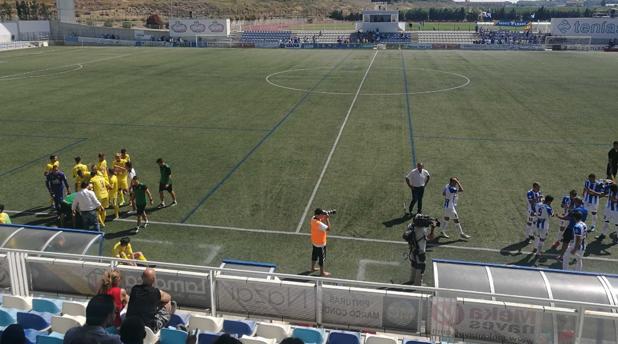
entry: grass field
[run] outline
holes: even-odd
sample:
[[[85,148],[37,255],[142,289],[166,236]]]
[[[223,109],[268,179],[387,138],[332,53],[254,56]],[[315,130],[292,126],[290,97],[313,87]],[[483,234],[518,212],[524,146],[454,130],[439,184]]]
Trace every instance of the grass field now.
[[[433,176],[425,195],[425,212],[441,217],[441,189],[452,175],[459,176],[466,191],[459,198],[459,211],[465,231],[473,236],[469,241],[439,239],[429,257],[557,267],[555,259],[535,261],[526,253],[533,248],[522,243],[526,192],[533,181],[541,181],[544,193],[561,196],[573,188],[580,190],[587,173],[604,174],[607,149],[616,137],[616,101],[618,59],[610,54],[595,53],[327,50],[322,51],[135,48],[53,48],[0,53],[0,140],[3,150],[0,166],[0,201],[11,210],[39,211],[49,204],[41,173],[48,154],[58,152],[63,169],[68,171],[76,154],[93,163],[99,151],[111,155],[126,146],[142,179],[156,192],[159,172],[155,160],[161,156],[172,165],[180,205],[150,212],[153,224],[133,238],[136,248],[144,251],[149,259],[200,264],[219,264],[222,258],[247,259],[277,263],[281,272],[300,273],[309,268],[308,215],[315,207],[336,208],[328,255],[328,269],[337,277],[400,282],[407,281],[409,267],[403,256],[408,250],[400,238],[407,219],[403,217],[403,206],[410,196],[402,178],[416,161],[423,161]],[[589,245],[589,259],[584,262],[585,270],[615,272],[618,250],[606,241]],[[112,235],[134,227],[133,216],[109,223],[104,231]],[[47,224],[49,216],[12,213],[15,223]],[[107,255],[114,241],[110,239],[105,248]]]

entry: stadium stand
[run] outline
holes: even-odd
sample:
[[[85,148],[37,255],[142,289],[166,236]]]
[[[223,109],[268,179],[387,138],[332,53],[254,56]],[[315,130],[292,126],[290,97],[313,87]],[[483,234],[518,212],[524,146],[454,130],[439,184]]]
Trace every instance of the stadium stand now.
[[[306,43],[341,43],[347,41],[349,42],[351,37],[351,31],[298,31],[294,33],[294,37],[297,37],[301,42]]]
[[[474,32],[466,31],[467,32],[455,31],[418,31],[418,43],[430,43],[465,44],[472,44],[478,40],[478,34]]]
[[[545,41],[546,34],[536,34],[529,31],[521,32],[517,31],[495,30],[491,30],[480,28],[478,34],[478,39],[475,40],[475,43],[480,44],[543,44]]]
[[[246,31],[241,34],[241,42],[249,43],[270,42],[286,42],[290,40],[292,36],[292,31]]]

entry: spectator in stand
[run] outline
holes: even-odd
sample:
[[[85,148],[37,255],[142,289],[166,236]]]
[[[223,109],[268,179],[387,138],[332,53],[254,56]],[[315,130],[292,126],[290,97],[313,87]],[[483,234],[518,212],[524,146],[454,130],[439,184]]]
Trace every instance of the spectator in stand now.
[[[114,301],[112,297],[108,295],[102,295],[100,294],[93,297],[89,302],[86,309],[86,324],[80,327],[76,327],[69,330],[64,337],[64,344],[79,344],[86,343],[109,344],[122,344],[120,337],[121,336],[110,334],[104,329],[111,325],[115,316],[115,310]]]
[[[10,224],[12,223],[8,214],[4,212],[5,206],[4,204],[0,204],[0,224]]]
[[[144,269],[142,277],[142,284],[133,286],[131,292],[126,317],[138,316],[146,325],[156,333],[162,328],[166,327],[176,307],[174,302],[169,294],[154,287],[156,280],[156,275],[155,270],[151,268]]]
[[[138,317],[132,316],[134,317],[126,317],[122,324],[120,328],[120,337],[123,344],[143,344],[146,334],[144,322]]]
[[[16,324],[12,324],[4,329],[0,338],[0,344],[25,344],[27,343],[24,329],[22,325]]]
[[[109,270],[105,272],[103,277],[101,281],[101,285],[99,289],[98,294],[108,295],[112,297],[114,302],[115,310],[115,315],[113,321],[113,325],[117,328],[121,326],[122,320],[120,314],[123,308],[127,305],[129,298],[127,293],[125,289],[119,287],[121,282],[121,273],[117,270]]]

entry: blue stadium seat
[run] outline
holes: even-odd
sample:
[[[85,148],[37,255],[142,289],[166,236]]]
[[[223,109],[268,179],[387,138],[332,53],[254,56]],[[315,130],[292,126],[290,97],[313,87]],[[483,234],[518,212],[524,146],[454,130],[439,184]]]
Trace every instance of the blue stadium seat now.
[[[204,332],[200,332],[198,335],[198,344],[212,344],[219,338],[221,334],[220,333]]]
[[[62,344],[63,342],[63,337],[54,336],[50,335],[38,335],[36,338],[36,344]]]
[[[0,326],[6,327],[7,326],[16,323],[16,312],[9,310],[0,308]]]
[[[160,332],[160,344],[185,344],[188,336],[187,332],[170,328],[163,328]]]
[[[360,344],[361,340],[360,333],[356,332],[344,331],[331,331],[328,336],[327,344]]]
[[[28,312],[17,312],[17,323],[21,325],[26,329],[33,329],[39,331],[49,329],[51,322],[51,315],[46,313]]]
[[[35,298],[32,301],[32,310],[39,312],[44,312],[53,314],[57,315],[60,314],[61,310],[60,305],[57,303],[49,299]]]
[[[36,344],[37,342],[37,337],[41,335],[46,335],[46,332],[36,331],[38,330],[32,329],[26,329],[24,330],[26,338],[26,343],[31,344]]]
[[[309,344],[311,343],[316,344],[320,344],[324,343],[325,334],[323,329],[310,328],[306,327],[297,327],[293,330],[292,337],[296,337],[302,340],[305,344]]]
[[[254,321],[244,320],[230,320],[226,319],[223,323],[223,331],[231,335],[236,335],[240,337],[244,335],[251,336],[255,333],[256,324]]]
[[[182,311],[176,311],[175,313],[171,315],[170,320],[167,325],[169,327],[174,327],[174,328],[179,325],[186,325],[188,324],[191,317],[191,313]]]

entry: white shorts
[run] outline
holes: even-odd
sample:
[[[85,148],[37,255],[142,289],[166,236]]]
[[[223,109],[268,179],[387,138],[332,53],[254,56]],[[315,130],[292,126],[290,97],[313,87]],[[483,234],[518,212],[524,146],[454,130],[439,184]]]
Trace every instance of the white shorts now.
[[[447,217],[450,219],[458,219],[458,214],[455,208],[449,207],[445,208],[444,209],[444,217],[447,218]]]
[[[585,202],[584,206],[586,210],[588,210],[590,212],[597,212],[598,210],[598,203],[591,203]]]
[[[544,239],[547,237],[549,230],[549,223],[547,222],[546,221],[542,227],[535,226],[535,234],[539,237],[543,239]]]
[[[606,208],[605,211],[604,217],[604,221],[607,221],[611,223],[612,224],[617,225],[618,223],[618,211],[611,211]]]

